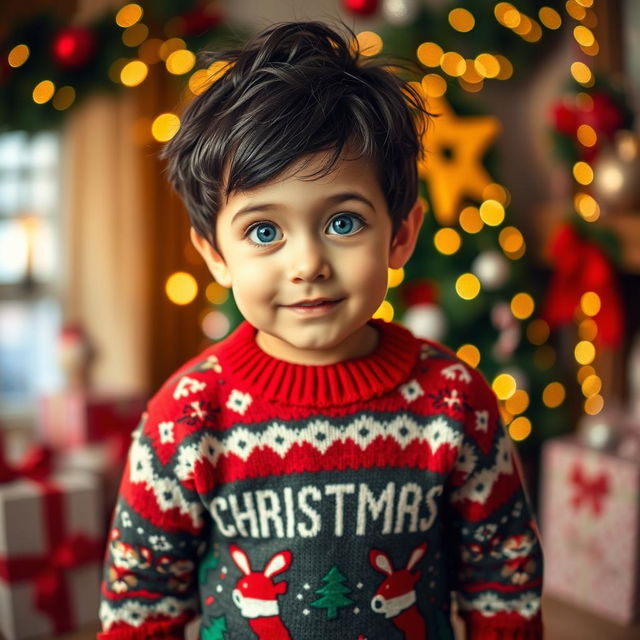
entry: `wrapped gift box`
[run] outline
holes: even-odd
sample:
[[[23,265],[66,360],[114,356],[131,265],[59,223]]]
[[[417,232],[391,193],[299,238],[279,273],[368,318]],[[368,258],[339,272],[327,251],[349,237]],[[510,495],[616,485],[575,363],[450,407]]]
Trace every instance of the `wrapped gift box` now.
[[[96,477],[83,473],[54,474],[47,482],[20,479],[0,484],[0,636],[8,640],[42,637],[49,639],[56,635],[96,621],[99,604],[99,589],[104,543],[99,486]]]
[[[588,449],[570,436],[547,441],[543,447],[541,520],[545,570],[544,583],[546,592],[622,624],[628,624],[640,614],[640,595],[639,590],[640,460],[625,459],[610,453]]]
[[[112,514],[117,498],[118,491],[126,461],[126,452],[118,441],[112,438],[111,439],[65,450],[60,450],[55,456],[55,468],[57,472],[81,472],[93,474],[98,480],[102,495],[104,532],[107,531]],[[126,442],[130,444],[130,436]]]
[[[100,392],[66,391],[60,393],[42,396],[39,401],[38,422],[40,439],[57,449],[66,449],[118,436],[127,437],[135,427],[146,407],[147,396],[143,394],[124,394]]]

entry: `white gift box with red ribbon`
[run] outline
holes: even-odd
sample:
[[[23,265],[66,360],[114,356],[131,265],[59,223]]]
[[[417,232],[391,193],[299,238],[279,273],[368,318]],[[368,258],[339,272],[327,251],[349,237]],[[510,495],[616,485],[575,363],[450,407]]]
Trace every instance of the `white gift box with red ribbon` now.
[[[548,440],[543,447],[542,464],[541,518],[544,561],[544,591],[621,624],[628,624],[640,614],[639,590],[640,522],[640,461],[625,459],[611,453],[589,449],[570,436]]]
[[[23,477],[0,484],[0,636],[9,640],[19,640],[38,637],[49,638],[96,621],[99,602],[99,584],[105,543],[101,510],[101,498],[98,480],[89,473],[54,474],[50,479],[36,481]]]

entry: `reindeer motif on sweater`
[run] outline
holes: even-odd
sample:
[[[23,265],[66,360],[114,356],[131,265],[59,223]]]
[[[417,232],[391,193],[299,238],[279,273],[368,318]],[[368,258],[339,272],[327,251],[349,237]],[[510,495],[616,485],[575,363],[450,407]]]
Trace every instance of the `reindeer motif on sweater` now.
[[[277,596],[287,592],[287,581],[282,581],[274,584],[272,578],[288,569],[292,561],[292,554],[288,551],[281,551],[273,555],[269,560],[262,571],[254,571],[251,566],[248,555],[238,546],[231,544],[229,548],[232,559],[244,575],[239,579],[232,593],[233,602],[240,610],[241,615],[249,620],[249,625],[260,640],[291,640],[291,636],[279,616],[279,608]]]
[[[422,559],[426,552],[427,544],[423,543],[413,549],[405,568],[396,571],[389,556],[384,552],[373,548],[369,554],[369,561],[373,568],[387,576],[379,586],[371,601],[371,606],[374,611],[383,615],[391,620],[395,626],[403,632],[405,640],[427,640],[426,622],[417,607],[415,585],[421,577],[421,571],[412,572],[417,563]]]

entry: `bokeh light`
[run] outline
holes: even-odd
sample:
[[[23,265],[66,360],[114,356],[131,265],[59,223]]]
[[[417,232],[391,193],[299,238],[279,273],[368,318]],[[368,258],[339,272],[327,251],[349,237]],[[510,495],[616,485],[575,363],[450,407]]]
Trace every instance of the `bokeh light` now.
[[[201,328],[203,333],[212,340],[218,340],[224,337],[230,331],[230,324],[229,320],[225,314],[218,310],[214,310],[206,313],[201,322]]]
[[[582,185],[586,185],[590,184],[593,180],[594,174],[592,167],[587,163],[583,161],[579,161],[574,164],[573,169],[573,175],[575,179],[578,183]]]
[[[481,286],[480,281],[473,273],[465,273],[458,277],[455,286],[455,290],[460,297],[465,300],[470,300],[475,298],[479,294]]]
[[[510,307],[513,315],[517,318],[523,320],[531,316],[535,308],[535,304],[531,295],[527,293],[522,292],[517,294],[512,298]]]
[[[559,13],[554,9],[550,7],[546,6],[539,9],[538,16],[543,25],[549,29],[555,30],[559,29],[562,23],[562,19]]]
[[[372,318],[378,318],[383,320],[386,322],[392,322],[394,315],[394,309],[390,302],[386,300],[384,300],[374,314]]]
[[[24,44],[19,44],[12,48],[7,57],[8,64],[12,67],[16,68],[22,66],[28,59],[30,55],[30,50],[28,46]]]
[[[479,209],[480,217],[485,224],[492,226],[498,226],[504,221],[505,215],[504,206],[496,200],[492,199],[487,199],[480,205]]]
[[[179,49],[170,53],[167,57],[165,62],[167,70],[172,74],[177,75],[181,75],[189,72],[195,65],[196,61],[196,57],[194,53],[187,49]]]
[[[525,412],[529,406],[530,402],[529,394],[524,389],[516,389],[512,396],[505,401],[505,405],[508,411],[513,415],[517,415]]]
[[[222,305],[228,300],[229,296],[229,290],[218,283],[214,281],[207,286],[205,290],[205,295],[208,301],[216,305]]]
[[[511,375],[506,373],[502,373],[495,377],[492,383],[492,387],[499,400],[506,400],[512,396],[515,392],[517,387],[515,378]]]
[[[498,238],[499,243],[501,247],[506,254],[514,254],[520,252],[524,245],[524,238],[521,232],[515,227],[511,226],[507,226],[500,231]]]
[[[59,88],[56,92],[53,98],[52,103],[55,109],[61,111],[70,107],[74,102],[76,98],[76,92],[74,88],[68,85],[66,85]]]
[[[555,408],[561,405],[565,401],[566,393],[564,386],[559,382],[551,382],[544,388],[542,397],[544,405],[550,408]]]
[[[484,224],[476,207],[468,206],[463,209],[459,217],[459,224],[464,231],[471,234],[475,234],[482,230]]]
[[[593,80],[593,75],[589,67],[585,63],[578,61],[572,63],[570,68],[571,74],[575,80],[581,84],[586,85],[590,85]]]
[[[584,314],[591,317],[597,315],[601,308],[601,301],[600,296],[596,293],[592,291],[587,291],[581,296],[580,303],[580,307]]]
[[[469,365],[475,368],[479,365],[481,359],[481,355],[479,349],[475,345],[469,344],[463,344],[456,352],[457,356]]]
[[[393,269],[395,268],[388,268],[388,287],[391,288],[396,287],[401,284],[404,279],[405,272],[403,268]]]
[[[197,295],[198,287],[196,279],[189,273],[180,271],[172,274],[167,278],[165,285],[165,292],[170,301],[178,305],[185,305],[191,303]]]
[[[130,27],[140,20],[143,15],[143,9],[139,4],[131,3],[120,8],[117,13],[115,19],[116,24],[121,27],[126,28]]]
[[[38,104],[43,104],[49,101],[53,97],[55,90],[55,86],[53,82],[49,80],[43,80],[36,85],[33,90],[32,97],[34,102]]]
[[[586,414],[591,415],[596,415],[601,412],[604,407],[604,398],[599,394],[595,394],[585,399],[584,404],[584,410]]]
[[[581,385],[582,392],[586,398],[593,395],[599,394],[602,388],[602,381],[599,376],[594,374],[589,374],[583,381]]]
[[[448,227],[444,227],[439,229],[434,236],[434,243],[437,250],[444,255],[451,255],[457,252],[461,245],[461,238],[459,233],[455,229]]]
[[[132,87],[137,86],[143,82],[146,78],[148,73],[148,67],[142,60],[133,60],[124,66],[120,73],[120,80],[125,86]]]
[[[574,350],[574,355],[577,362],[584,365],[586,364],[590,364],[594,361],[596,353],[595,348],[592,342],[585,340],[580,340],[577,344]]]
[[[180,119],[176,114],[170,113],[163,113],[156,117],[152,124],[151,129],[152,135],[154,139],[160,142],[165,142],[171,139],[177,132],[180,126]]]
[[[149,29],[146,24],[139,22],[125,30],[122,34],[122,40],[125,45],[131,47],[136,47],[140,45],[145,41],[149,34]]]
[[[429,97],[435,98],[443,96],[447,89],[447,81],[440,75],[435,73],[424,75],[422,82],[422,87],[425,94]]]
[[[519,416],[510,423],[508,427],[508,432],[511,438],[515,441],[521,441],[527,438],[530,434],[532,430],[532,426],[530,420],[523,416]]]
[[[594,146],[597,142],[597,134],[593,127],[589,125],[585,124],[581,124],[578,128],[576,134],[577,139],[583,146],[590,147]]]
[[[529,341],[530,342],[535,345],[543,345],[548,340],[550,333],[550,329],[548,323],[542,319],[538,318],[531,321],[528,325],[526,330],[526,334]]]
[[[372,31],[363,31],[358,33],[356,37],[358,42],[360,54],[364,56],[374,56],[380,53],[383,47],[383,41],[379,34]]]
[[[440,61],[444,52],[440,46],[432,42],[425,42],[420,45],[417,50],[417,56],[419,60],[424,66],[431,67],[436,67],[440,65]]]
[[[448,21],[454,30],[464,33],[471,31],[475,25],[475,19],[472,13],[466,9],[462,8],[455,8],[448,13]]]
[[[596,337],[598,333],[598,326],[594,319],[589,317],[581,321],[578,326],[578,336],[583,340],[593,341]]]
[[[463,56],[456,52],[452,51],[448,51],[443,54],[440,61],[440,65],[443,71],[449,75],[455,77],[462,76],[466,70],[466,62]]]

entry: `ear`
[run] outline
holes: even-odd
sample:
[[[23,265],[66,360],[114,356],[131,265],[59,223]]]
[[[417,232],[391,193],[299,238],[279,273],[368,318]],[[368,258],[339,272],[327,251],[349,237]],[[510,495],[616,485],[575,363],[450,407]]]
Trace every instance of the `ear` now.
[[[233,560],[240,570],[246,575],[252,574],[252,571],[249,559],[246,553],[240,548],[233,544],[229,545],[230,554]]]
[[[384,573],[390,576],[394,573],[394,570],[390,558],[385,552],[375,549],[371,549],[369,552],[369,561],[372,567],[379,572]]]
[[[422,543],[413,550],[407,564],[406,569],[411,571],[413,568],[426,553],[427,543]]]
[[[391,268],[398,269],[404,266],[413,253],[424,217],[424,208],[419,198],[397,231],[391,242],[389,257],[389,265]]]
[[[230,288],[232,283],[230,272],[222,255],[215,249],[212,246],[207,239],[202,236],[191,226],[190,233],[190,238],[193,245],[205,262],[214,279],[223,287]]]

